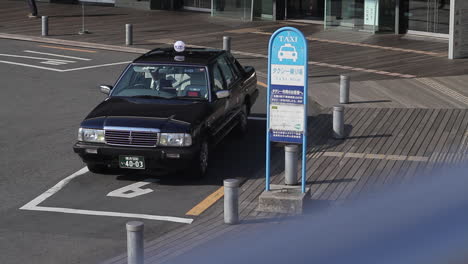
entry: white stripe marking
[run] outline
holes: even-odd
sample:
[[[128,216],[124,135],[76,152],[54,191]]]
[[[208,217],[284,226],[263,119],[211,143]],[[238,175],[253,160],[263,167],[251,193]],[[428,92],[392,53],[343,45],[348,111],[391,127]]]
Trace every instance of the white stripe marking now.
[[[103,67],[118,65],[131,63],[131,61],[124,61],[126,62],[121,62],[111,63],[99,65],[90,66],[77,68],[69,69],[62,70],[62,72],[66,72],[73,71],[89,69]]]
[[[64,70],[46,67],[33,65],[22,63],[13,62],[9,61],[1,61],[0,59],[0,63],[3,63],[16,65],[28,67],[41,69],[53,71],[58,72],[65,72],[81,70],[94,68],[110,66],[122,64],[126,64],[132,62],[130,61],[113,63],[98,65],[84,67],[78,68],[66,69]]]
[[[22,58],[38,60],[45,60],[49,61],[50,60],[66,62],[72,63],[76,61],[65,60],[57,59],[46,58],[40,57],[35,57],[19,55],[4,54],[0,54],[0,56],[13,57],[18,58]]]
[[[59,191],[67,184],[73,179],[79,176],[88,172],[89,171],[87,167],[85,167],[62,180],[42,194],[37,197],[19,209],[27,209],[32,208],[36,206],[44,201]]]
[[[264,121],[268,119],[265,117],[248,117],[249,120],[259,120]]]
[[[41,69],[53,71],[60,72],[62,72],[62,70],[46,67],[33,65],[21,63],[6,61],[1,61],[0,59],[0,63],[2,63],[16,65],[28,67]]]
[[[37,197],[25,205],[20,208],[20,210],[44,211],[51,212],[56,212],[74,214],[90,215],[101,216],[111,216],[118,217],[135,218],[173,222],[191,224],[193,221],[193,219],[176,217],[141,214],[123,213],[103,211],[86,210],[66,208],[53,207],[37,206],[41,203],[52,196],[59,191],[72,180],[77,177],[84,174],[89,171],[87,167],[85,167],[62,180],[42,194]]]
[[[40,52],[28,50],[24,50],[24,52],[38,54],[52,56],[67,58],[72,59],[87,61],[90,61],[91,59],[84,58],[71,56],[62,55],[50,53]]]
[[[121,213],[116,212],[102,211],[85,210],[77,209],[66,208],[50,207],[37,206],[32,209],[27,208],[22,210],[30,210],[52,212],[75,214],[87,215],[102,216],[116,217],[135,218],[152,220],[163,221],[180,223],[191,224],[193,221],[193,219],[187,218],[174,217],[166,216],[162,216],[143,214]]]

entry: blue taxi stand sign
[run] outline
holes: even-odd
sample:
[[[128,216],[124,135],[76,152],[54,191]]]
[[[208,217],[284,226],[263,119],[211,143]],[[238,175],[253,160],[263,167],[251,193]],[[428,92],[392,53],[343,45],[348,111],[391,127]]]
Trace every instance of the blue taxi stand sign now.
[[[284,27],[275,31],[271,37],[269,42],[268,55],[268,87],[267,110],[266,155],[266,191],[270,191],[270,164],[271,142],[279,142],[293,144],[302,144],[302,193],[305,193],[306,169],[307,129],[308,67],[308,50],[307,41],[302,32],[295,28],[291,27]]]

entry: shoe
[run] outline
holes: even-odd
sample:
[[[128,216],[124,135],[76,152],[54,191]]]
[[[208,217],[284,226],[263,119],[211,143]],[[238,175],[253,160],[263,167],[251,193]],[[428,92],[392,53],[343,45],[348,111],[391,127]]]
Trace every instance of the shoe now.
[[[38,15],[28,14],[28,18],[39,18],[39,16]]]

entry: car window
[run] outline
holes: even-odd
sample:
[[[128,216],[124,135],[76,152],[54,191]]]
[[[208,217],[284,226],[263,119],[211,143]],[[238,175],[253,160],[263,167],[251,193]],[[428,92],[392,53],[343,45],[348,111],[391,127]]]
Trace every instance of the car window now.
[[[133,65],[130,66],[112,91],[111,96],[124,96],[128,97],[143,96],[152,96],[170,99],[174,98],[207,99],[208,95],[207,75],[205,67],[185,66],[163,65]]]
[[[224,57],[224,56],[220,57],[219,57],[217,61],[219,65],[226,82],[227,86],[228,88],[232,82],[233,83],[236,79],[236,75],[235,77],[232,71],[231,68],[231,67],[227,62]]]
[[[242,67],[238,61],[230,54],[228,54],[227,58],[228,62],[231,66],[231,68],[237,76],[237,78],[239,78],[243,75],[244,71]]]
[[[213,88],[214,92],[227,89],[225,87],[225,86],[223,77],[219,68],[218,64],[215,64],[213,68],[214,83]]]

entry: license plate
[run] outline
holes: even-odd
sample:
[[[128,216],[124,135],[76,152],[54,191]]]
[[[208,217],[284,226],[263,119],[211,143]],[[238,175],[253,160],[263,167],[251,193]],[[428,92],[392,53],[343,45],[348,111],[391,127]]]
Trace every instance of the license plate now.
[[[145,166],[144,157],[140,156],[119,156],[119,164],[120,168],[135,169],[145,169]]]

